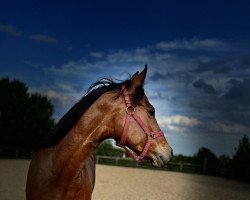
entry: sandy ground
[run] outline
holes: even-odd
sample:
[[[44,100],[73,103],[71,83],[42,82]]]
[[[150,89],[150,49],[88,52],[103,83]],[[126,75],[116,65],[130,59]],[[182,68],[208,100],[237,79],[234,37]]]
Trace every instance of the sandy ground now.
[[[96,175],[97,173],[95,189],[92,200],[148,200],[152,199],[157,200],[201,200],[205,199],[214,200],[232,200],[245,200],[250,199],[250,185],[235,181],[220,178],[197,175],[186,174],[162,171],[147,170],[141,169],[131,168],[115,167],[111,166],[97,165]],[[0,200],[21,200],[25,199],[25,189],[26,175],[30,160],[8,160],[0,159]]]

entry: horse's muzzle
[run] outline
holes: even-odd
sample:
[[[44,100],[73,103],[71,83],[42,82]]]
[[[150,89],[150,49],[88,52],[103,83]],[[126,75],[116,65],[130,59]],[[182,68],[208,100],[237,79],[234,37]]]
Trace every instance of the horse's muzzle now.
[[[162,167],[168,163],[173,155],[173,151],[171,147],[168,148],[170,149],[160,149],[159,151],[155,152],[155,153],[152,157],[151,155],[152,161],[152,165],[155,167]]]

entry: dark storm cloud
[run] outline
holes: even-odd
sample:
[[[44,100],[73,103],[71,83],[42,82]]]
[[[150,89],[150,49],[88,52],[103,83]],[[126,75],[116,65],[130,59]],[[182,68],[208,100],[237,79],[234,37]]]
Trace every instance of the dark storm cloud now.
[[[241,83],[239,80],[233,79],[231,79],[227,82],[232,85],[237,85]]]
[[[225,61],[221,60],[213,60],[209,61],[205,61],[207,62],[201,61],[197,61],[198,67],[193,71],[197,73],[202,73],[210,71],[214,73],[215,74],[224,74],[229,73],[232,69],[232,67],[228,65]]]
[[[194,111],[196,110],[199,114],[203,113],[206,117],[208,119],[212,120],[217,119],[215,120],[223,121],[229,123],[235,123],[243,125],[249,128],[250,124],[249,117],[250,119],[250,79],[244,79],[243,81],[239,81],[235,79],[230,79],[228,82],[231,87],[225,94],[221,96],[213,95],[204,97],[202,94],[198,96],[193,96],[190,101],[189,105]],[[210,87],[205,84],[203,80],[198,80],[200,81],[195,82],[196,87],[204,90],[206,90],[202,88],[210,88],[211,92],[213,93],[215,89]]]
[[[185,72],[180,72],[172,73],[162,74],[158,72],[155,72],[154,74],[150,76],[150,78],[152,81],[169,80],[174,80],[174,81],[186,84],[189,84],[193,82],[194,78],[194,77],[191,73]]]
[[[243,81],[233,86],[224,96],[224,98],[226,98],[240,104],[249,105],[250,105],[250,79],[244,79]]]
[[[177,80],[186,84],[189,84],[193,82],[195,78],[191,73],[182,73],[178,75],[178,79]]]
[[[152,80],[156,81],[160,80],[165,79],[169,76],[168,75],[162,74],[158,72],[156,72],[149,78]]]
[[[246,69],[250,68],[250,53],[249,55],[245,55],[240,58],[239,63],[239,68]]]
[[[210,94],[216,94],[217,92],[212,85],[207,84],[203,79],[200,79],[196,81],[193,83],[193,85],[195,88],[203,90],[205,93]]]

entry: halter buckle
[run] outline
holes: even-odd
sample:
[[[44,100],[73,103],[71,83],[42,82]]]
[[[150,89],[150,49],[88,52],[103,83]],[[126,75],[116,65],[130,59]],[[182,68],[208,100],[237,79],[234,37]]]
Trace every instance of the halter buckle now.
[[[127,106],[125,110],[126,110],[126,113],[130,115],[135,112],[135,108],[132,106]]]

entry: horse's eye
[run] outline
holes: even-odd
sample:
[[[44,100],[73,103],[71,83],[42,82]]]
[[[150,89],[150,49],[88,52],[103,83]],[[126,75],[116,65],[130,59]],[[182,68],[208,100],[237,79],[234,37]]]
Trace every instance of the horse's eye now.
[[[149,115],[154,116],[155,116],[155,110],[152,110],[148,111]]]

